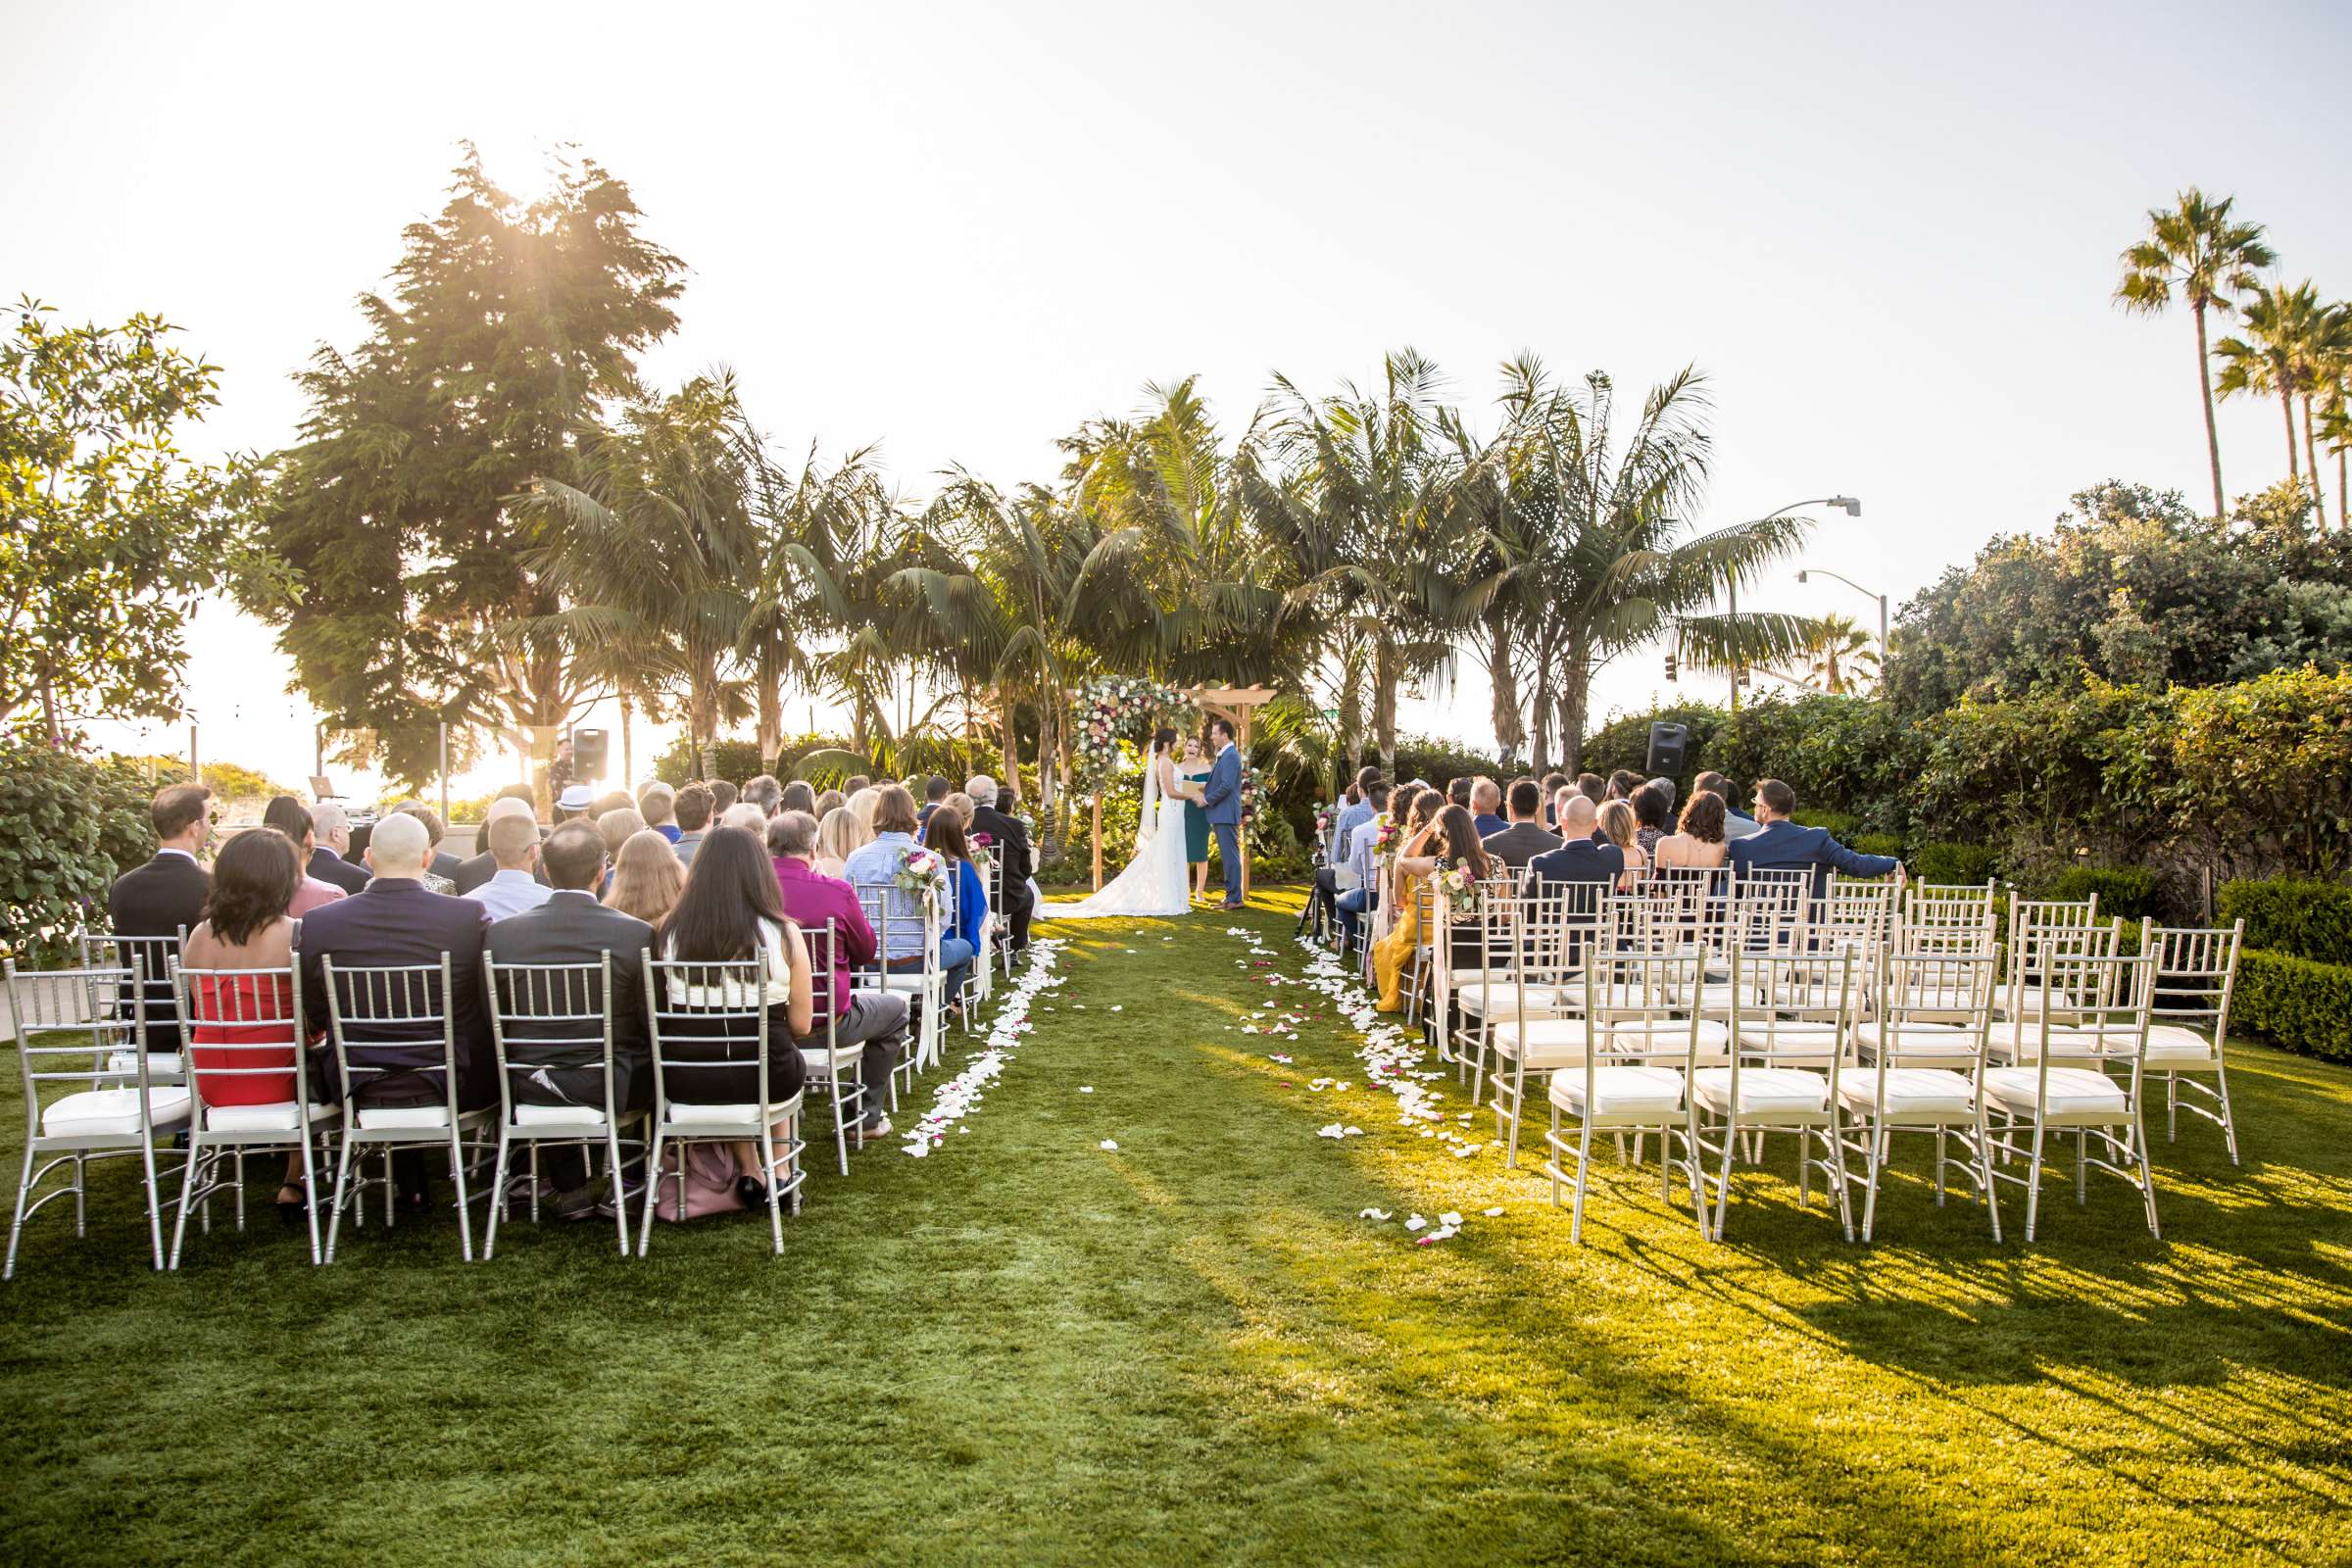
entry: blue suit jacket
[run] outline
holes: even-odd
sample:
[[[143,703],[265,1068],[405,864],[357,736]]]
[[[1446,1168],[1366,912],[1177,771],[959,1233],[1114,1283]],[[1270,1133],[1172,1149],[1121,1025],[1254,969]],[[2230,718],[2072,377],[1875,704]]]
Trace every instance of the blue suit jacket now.
[[[1202,803],[1208,824],[1240,826],[1241,818],[1241,788],[1243,776],[1241,756],[1237,746],[1228,746],[1216,759],[1204,787]]]
[[[1759,833],[1729,843],[1729,858],[1738,874],[1759,869],[1809,867],[1813,870],[1814,895],[1821,896],[1831,869],[1855,877],[1880,877],[1891,874],[1899,863],[1895,858],[1861,854],[1837,842],[1826,829],[1801,826],[1784,819],[1766,824]]]
[[[1528,862],[1529,871],[1539,880],[1613,882],[1624,869],[1624,855],[1614,843],[1595,844],[1589,839],[1571,838],[1559,848],[1535,857]]]

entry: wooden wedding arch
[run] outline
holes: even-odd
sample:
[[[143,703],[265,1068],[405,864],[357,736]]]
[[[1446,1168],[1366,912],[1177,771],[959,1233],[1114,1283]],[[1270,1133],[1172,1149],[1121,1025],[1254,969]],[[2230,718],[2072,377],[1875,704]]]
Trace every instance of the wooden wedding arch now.
[[[1186,694],[1207,718],[1221,718],[1235,725],[1236,743],[1247,762],[1254,711],[1279,695],[1273,689],[1259,686],[1242,688],[1201,686],[1189,689]],[[1092,874],[1094,887],[1098,892],[1102,884],[1102,798],[1099,785],[1091,806]],[[1246,898],[1250,884],[1250,859],[1246,834],[1242,837],[1241,885]]]

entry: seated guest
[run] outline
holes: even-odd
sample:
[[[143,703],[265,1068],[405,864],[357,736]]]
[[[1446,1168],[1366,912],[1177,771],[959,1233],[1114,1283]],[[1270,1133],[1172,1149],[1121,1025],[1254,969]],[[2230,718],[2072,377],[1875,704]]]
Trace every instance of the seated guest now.
[[[844,793],[836,789],[827,789],[816,795],[810,811],[821,823],[832,810],[844,805],[847,799]]]
[[[687,878],[669,842],[651,828],[643,828],[630,835],[613,858],[605,905],[652,925],[659,925],[678,901]]]
[[[1641,774],[1626,768],[1614,769],[1608,777],[1602,802],[1614,800],[1629,800],[1634,789],[1644,781]]]
[[[116,879],[109,894],[109,926],[118,936],[167,938],[175,956],[181,934],[199,921],[212,892],[212,879],[197,860],[212,839],[209,787],[177,784],[155,794],[150,806],[150,821],[160,845],[153,858]],[[122,967],[146,966],[147,1049],[150,1055],[179,1052],[180,1036],[167,969],[153,944],[139,944],[132,952],[115,954],[108,962]],[[126,984],[122,997],[126,1005],[133,1000]]]
[[[1551,881],[1586,881],[1614,885],[1627,867],[1623,853],[1614,843],[1593,841],[1596,813],[1593,803],[1579,790],[1563,794],[1560,807],[1562,839],[1560,848],[1533,857],[1528,865],[1535,878]]]
[[[869,844],[876,830],[876,816],[880,804],[880,792],[869,786],[850,793],[845,805],[857,818]]]
[[[1671,831],[1671,796],[1659,787],[1659,781],[1652,780],[1638,786],[1628,800],[1637,820],[1636,839],[1645,860],[1653,855],[1656,844]]]
[[[914,895],[895,885],[903,863],[921,847],[912,835],[917,815],[911,793],[894,782],[872,790],[875,830],[871,839],[847,858],[848,879],[855,889],[881,888],[887,919],[883,940],[883,959],[893,971],[924,968],[925,911]],[[967,976],[974,953],[971,945],[943,929],[938,958],[949,970],[949,994],[951,1002]],[[944,925],[950,883],[948,869],[943,863],[933,871]]]
[[[500,865],[488,845],[489,828],[499,820],[510,817],[531,822],[536,832],[533,808],[530,802],[503,793],[491,802],[475,840],[478,853],[462,862],[455,877],[453,890],[459,897],[471,897],[475,891],[495,877]]]
[[[654,782],[642,787],[638,797],[638,808],[647,826],[674,845],[682,832],[674,819],[675,791],[665,783]]]
[[[1473,779],[1469,808],[1473,816],[1473,823],[1482,838],[1501,831],[1509,825],[1500,812],[1503,806],[1503,791],[1494,779],[1484,776]]]
[[[482,905],[494,922],[542,906],[552,894],[552,887],[539,881],[536,875],[542,848],[536,823],[522,813],[509,813],[490,823],[485,831],[489,849],[498,868],[490,880],[477,887],[470,896]]]
[[[608,856],[617,862],[621,849],[636,833],[652,830],[641,813],[633,808],[623,808],[602,813],[597,820],[598,828],[605,841]],[[670,842],[666,835],[659,835],[666,845]]]
[[[778,805],[778,811],[798,811],[812,814],[815,803],[815,794],[812,786],[807,781],[796,779],[783,786]]]
[[[785,913],[807,933],[832,927],[834,947],[829,995],[817,995],[812,1002],[831,1008],[838,1045],[864,1044],[858,1070],[862,1109],[857,1135],[861,1143],[882,1137],[892,1129],[885,1113],[892,1076],[904,1052],[908,1005],[903,994],[851,988],[853,970],[871,964],[877,956],[877,938],[857,895],[846,882],[817,874],[813,864],[819,824],[808,813],[786,809],[770,822],[767,837]],[[821,1016],[811,1033],[821,1035]]]
[[[271,1031],[222,1026],[284,1019],[290,1033],[293,1017],[292,901],[303,880],[301,851],[281,830],[242,832],[225,843],[215,862],[211,894],[202,918],[189,933],[181,961],[187,970],[270,971],[219,983],[190,979],[190,1017],[186,1020],[189,1061],[206,1106],[287,1104],[295,1094],[295,1045],[280,1054],[218,1048],[261,1046]],[[299,1151],[288,1152],[276,1203],[286,1224],[300,1224],[305,1207]],[[315,1076],[307,1086],[313,1102],[322,1100]],[[281,1064],[285,1072],[265,1074],[256,1070]],[[336,900],[347,896],[329,886]]]
[[[1657,868],[1677,867],[1715,868],[1727,864],[1728,847],[1725,835],[1725,809],[1721,798],[1707,791],[1696,791],[1682,811],[1677,832],[1658,841],[1651,857]]]
[[[844,808],[837,807],[826,814],[819,825],[816,853],[812,863],[819,874],[846,881],[848,858],[867,840],[855,816]]]
[[[1479,882],[1494,877],[1502,866],[1486,852],[1470,811],[1449,804],[1437,814],[1437,835],[1425,844],[1423,857],[1400,856],[1396,864],[1401,879],[1405,875],[1425,875],[1458,868],[1466,870]],[[1477,971],[1481,963],[1482,931],[1475,910],[1465,913],[1453,909],[1442,891],[1432,896],[1432,920],[1443,914],[1449,937],[1450,962],[1455,971]]]
[[[1548,804],[1548,814],[1555,833],[1564,833],[1564,808],[1570,796],[1582,796],[1582,792],[1572,784],[1554,792]]]
[[[852,776],[845,780],[842,787],[846,795],[854,796],[860,791],[872,787],[872,781],[869,776],[860,774]]]
[[[767,816],[756,802],[740,800],[722,814],[719,820],[720,827],[749,833],[763,844]]]
[[[1535,857],[1561,847],[1561,836],[1544,829],[1537,819],[1543,801],[1540,787],[1534,779],[1524,778],[1513,781],[1505,801],[1508,822],[1501,830],[1487,835],[1482,842],[1485,852],[1514,871],[1524,869]]]
[[[594,803],[590,790],[586,785],[575,784],[567,787],[557,797],[553,820],[557,826],[588,818]]]
[[[1364,766],[1354,777],[1348,797],[1334,814],[1330,839],[1325,848],[1327,861],[1334,865],[1344,862],[1348,853],[1352,834],[1356,827],[1378,813],[1370,804],[1368,794],[1370,785],[1382,775],[1376,766]]]
[[[1471,776],[1457,776],[1449,780],[1446,793],[1446,803],[1469,809],[1474,780]]]
[[[316,846],[306,868],[309,875],[340,887],[347,893],[357,893],[366,887],[369,876],[365,868],[344,858],[351,841],[351,826],[348,812],[338,802],[318,802],[311,809]]]
[[[927,827],[930,817],[950,792],[950,781],[944,776],[932,774],[924,782],[924,803],[918,811],[918,836]]]
[[[933,811],[923,838],[924,846],[945,858],[954,896],[943,919],[942,961],[949,971],[948,989],[951,1000],[958,996],[971,974],[971,958],[980,954],[983,923],[990,913],[985,879],[972,860],[968,838],[961,816],[944,799]]]
[[[1575,788],[1581,793],[1596,808],[1607,798],[1606,782],[1598,775],[1591,772],[1582,772],[1575,781]]]
[[[642,955],[653,948],[653,927],[639,917],[599,903],[594,890],[604,877],[606,858],[601,833],[584,820],[560,825],[537,852],[550,885],[543,903],[493,922],[484,937],[485,954],[503,965],[594,963],[611,954],[612,993],[604,1002],[613,1034],[613,1108],[622,1116],[649,1106],[652,1096],[650,1041],[643,1000]],[[601,1030],[592,1025],[534,1024],[532,1037],[546,1042],[576,1032],[578,1051],[552,1044],[521,1049],[510,1044],[510,1057],[545,1063],[531,1072],[510,1074],[509,1090],[518,1103],[604,1107]],[[541,1208],[561,1218],[586,1218],[596,1211],[600,1194],[589,1182],[584,1150],[553,1144],[541,1152]],[[527,1176],[517,1197],[528,1201]]]
[[[1648,856],[1639,842],[1639,819],[1630,801],[1619,799],[1605,802],[1597,812],[1598,834],[1619,850],[1625,868],[1617,883],[1621,891],[1629,890],[1639,882],[1648,869]]]
[[[1802,827],[1790,820],[1795,807],[1792,790],[1783,781],[1765,778],[1756,787],[1753,812],[1763,831],[1731,843],[1729,858],[1740,876],[1755,870],[1803,866],[1812,869],[1812,897],[1823,897],[1831,870],[1854,877],[1871,878],[1903,874],[1902,862],[1896,858],[1861,854],[1837,842],[1826,829]]]
[[[723,815],[726,809],[738,803],[739,795],[737,786],[730,781],[717,780],[708,783],[712,797],[712,815],[714,819]]]
[[[312,813],[291,796],[276,796],[266,805],[263,825],[283,835],[296,846],[306,869],[317,849]],[[307,868],[289,905],[289,914],[297,920],[318,906],[348,896],[342,887],[308,874]]]
[[[1363,915],[1379,907],[1379,878],[1375,844],[1396,800],[1390,786],[1377,776],[1364,787],[1366,802],[1372,811],[1351,829],[1345,864],[1354,875],[1355,886],[1338,893],[1335,903],[1344,941],[1355,941]]]
[[[741,802],[757,807],[761,814],[761,833],[764,834],[764,821],[780,808],[782,785],[772,774],[762,773],[747,781],[741,791]]]
[[[1562,789],[1570,787],[1571,781],[1564,773],[1554,771],[1546,774],[1541,782],[1541,798],[1544,804],[1544,817],[1542,825],[1548,829],[1556,827],[1557,819],[1553,804]]]
[[[1725,836],[1727,841],[1734,841],[1752,836],[1761,830],[1761,826],[1751,817],[1738,810],[1735,805],[1736,795],[1732,782],[1720,772],[1707,771],[1699,774],[1694,782],[1694,791],[1713,794],[1723,801],[1725,806]]]
[[[977,774],[967,780],[964,793],[974,802],[968,816],[969,832],[988,836],[992,853],[1001,866],[1000,893],[1006,941],[1015,954],[1026,950],[1037,902],[1030,881],[1034,871],[1035,854],[1026,825],[1012,812],[993,777]]]
[[[657,956],[697,963],[758,959],[760,981],[756,991],[727,985],[689,988],[683,977],[668,976],[666,1006],[764,1007],[767,1022],[766,1096],[772,1103],[788,1102],[801,1093],[807,1078],[806,1061],[794,1043],[810,1035],[813,1021],[811,972],[806,944],[781,906],[777,875],[762,844],[744,832],[721,832],[706,840],[684,891],[655,933]],[[761,1099],[756,1047],[730,1038],[737,1026],[723,1016],[711,1021],[709,1047],[695,1044],[696,1019],[663,1020],[664,1060],[694,1063],[663,1071],[663,1087],[672,1101],[701,1104],[755,1104]],[[766,1208],[768,1196],[758,1143],[735,1144],[739,1196],[748,1207]],[[659,834],[649,835],[675,873],[676,859]],[[788,1134],[791,1120],[784,1117],[772,1130]]]
[[[674,807],[675,820],[680,831],[672,845],[681,864],[690,866],[695,853],[708,831],[712,814],[713,798],[709,788],[700,784],[689,784],[677,793]]]
[[[453,1028],[460,1110],[483,1108],[497,1099],[493,1051],[482,1003],[480,962],[486,916],[481,905],[469,899],[430,894],[421,883],[428,843],[426,829],[414,817],[395,812],[376,823],[366,856],[372,877],[363,892],[316,910],[303,921],[300,950],[305,1015],[324,1026],[330,1016],[323,959],[351,966],[437,965],[445,953],[451,963],[451,995],[437,1000],[448,1011]],[[445,1102],[441,1030],[437,1019],[408,1028],[370,1024],[368,1042],[351,1045],[352,1065],[390,1069],[359,1074],[351,1096],[363,1107],[437,1105]],[[420,1215],[427,1210],[423,1150],[404,1150],[394,1156],[394,1169],[405,1211]]]
[[[598,821],[609,811],[619,809],[636,809],[635,798],[628,791],[615,789],[599,797],[592,803],[587,814],[591,821]]]
[[[456,855],[444,852],[442,847],[446,834],[446,825],[438,812],[421,801],[412,799],[399,802],[393,809],[416,816],[427,827],[429,848],[427,867],[428,885],[434,876],[453,883],[461,860]]]

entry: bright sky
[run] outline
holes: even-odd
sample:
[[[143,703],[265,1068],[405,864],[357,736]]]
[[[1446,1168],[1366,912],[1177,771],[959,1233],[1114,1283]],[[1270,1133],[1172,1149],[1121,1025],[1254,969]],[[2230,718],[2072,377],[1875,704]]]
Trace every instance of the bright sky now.
[[[0,289],[35,294],[75,319],[161,311],[226,370],[224,403],[204,432],[221,448],[284,445],[303,410],[288,376],[321,340],[355,341],[354,294],[379,284],[405,223],[436,210],[461,137],[479,141],[497,177],[527,186],[543,144],[571,140],[632,184],[651,233],[692,266],[681,329],[646,365],[663,385],[724,362],[784,450],[878,440],[901,491],[920,497],[951,460],[1005,482],[1054,472],[1053,440],[1092,414],[1135,408],[1143,382],[1197,372],[1223,420],[1242,425],[1277,368],[1311,388],[1376,376],[1382,351],[1410,343],[1449,369],[1465,406],[1489,403],[1500,360],[1531,347],[1563,374],[1604,367],[1629,398],[1689,361],[1712,375],[1718,444],[1709,516],[1721,523],[1834,491],[1863,497],[1863,516],[1825,518],[1808,558],[1901,599],[1995,533],[2046,525],[2070,492],[2110,475],[2203,493],[2204,462],[2187,318],[2130,318],[2110,306],[2118,252],[2183,184],[2237,194],[2241,216],[2267,223],[2288,278],[2352,293],[2341,87],[2352,68],[2352,8],[2337,4],[2023,6],[1298,4],[661,7],[411,4],[397,19],[353,6],[1,3],[0,143],[11,149]],[[189,689],[209,757],[307,776],[311,716],[264,630],[215,607],[200,618]],[[2233,495],[2284,476],[2278,409],[2224,406],[2224,475]],[[1469,662],[1457,701],[1414,704],[1407,725],[1491,742],[1483,681]],[[1790,569],[1748,603],[1874,619],[1868,600]],[[1601,707],[1642,705],[1661,683],[1657,657],[1640,654],[1603,678]]]

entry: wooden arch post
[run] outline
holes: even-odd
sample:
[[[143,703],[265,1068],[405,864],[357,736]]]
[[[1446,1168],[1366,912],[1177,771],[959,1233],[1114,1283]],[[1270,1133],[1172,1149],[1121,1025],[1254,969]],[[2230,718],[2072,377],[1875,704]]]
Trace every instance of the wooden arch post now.
[[[1273,689],[1258,686],[1240,688],[1203,686],[1192,689],[1189,695],[1209,718],[1224,718],[1235,726],[1237,746],[1247,768],[1251,736],[1253,711],[1278,696]],[[1245,900],[1250,890],[1250,858],[1246,824],[1236,837],[1241,846],[1240,883]]]

